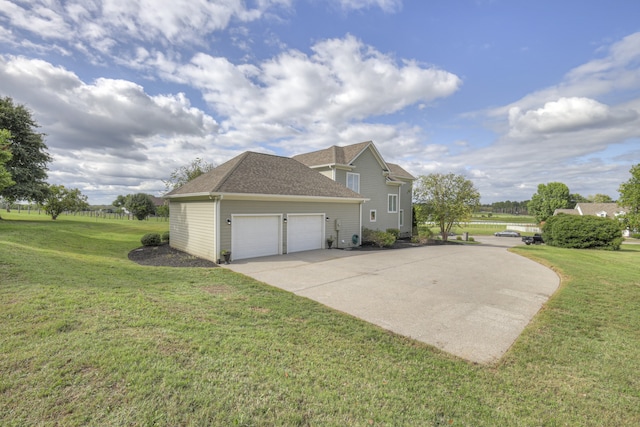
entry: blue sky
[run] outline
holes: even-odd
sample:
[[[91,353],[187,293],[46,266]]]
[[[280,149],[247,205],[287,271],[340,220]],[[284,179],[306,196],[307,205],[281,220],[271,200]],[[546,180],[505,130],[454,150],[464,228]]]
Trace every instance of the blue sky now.
[[[619,185],[630,178],[629,168],[640,161],[640,2],[629,0],[592,1],[444,0],[417,1],[387,0],[93,0],[0,0],[0,94],[28,107],[41,127],[54,160],[50,166],[49,182],[80,189],[92,204],[110,203],[117,195],[138,192],[160,195],[171,172],[199,157],[217,165],[247,150],[288,156],[331,146],[373,140],[387,161],[399,163],[416,176],[435,172],[463,174],[474,182],[484,201],[528,200],[540,184],[559,180],[584,197],[601,192],[617,199]]]

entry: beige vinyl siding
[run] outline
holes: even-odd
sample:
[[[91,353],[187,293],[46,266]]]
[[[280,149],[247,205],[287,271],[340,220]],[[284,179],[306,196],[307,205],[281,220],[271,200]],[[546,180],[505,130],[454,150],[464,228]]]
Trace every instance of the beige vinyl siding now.
[[[193,255],[216,262],[218,258],[215,246],[215,206],[216,202],[209,200],[205,201],[170,202],[170,245],[175,248]]]
[[[339,247],[350,247],[357,246],[351,243],[351,239],[354,234],[360,235],[360,203],[296,202],[243,201],[229,200],[222,199],[220,207],[220,242],[221,248],[231,248],[231,227],[227,224],[226,219],[238,214],[275,214],[282,215],[284,219],[289,214],[322,214],[330,219],[325,224],[325,239],[332,235],[335,240],[345,240]],[[283,222],[282,233],[283,253],[287,253],[287,226]],[[335,219],[341,219],[341,229],[338,235],[335,229]]]

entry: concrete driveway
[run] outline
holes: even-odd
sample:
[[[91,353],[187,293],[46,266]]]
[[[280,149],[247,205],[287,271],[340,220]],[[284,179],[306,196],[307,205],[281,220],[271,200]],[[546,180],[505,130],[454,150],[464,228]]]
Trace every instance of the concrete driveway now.
[[[508,247],[523,243],[515,238],[486,236],[478,238],[480,245],[455,245],[427,246],[394,250],[368,251],[321,250],[238,261],[226,267],[271,285],[311,299],[402,335],[424,342],[469,361],[486,364],[497,362],[510,347],[525,327],[559,286],[559,277],[550,269],[507,251]]]

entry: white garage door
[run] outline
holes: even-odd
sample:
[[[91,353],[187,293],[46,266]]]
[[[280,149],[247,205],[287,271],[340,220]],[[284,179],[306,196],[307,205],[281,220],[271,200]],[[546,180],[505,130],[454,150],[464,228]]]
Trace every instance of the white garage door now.
[[[295,215],[291,214],[287,216],[287,251],[290,253],[323,248],[324,224],[324,214]]]
[[[277,255],[281,253],[281,233],[280,229],[281,215],[257,215],[255,216],[232,216],[232,259],[236,260],[250,258],[273,255]]]

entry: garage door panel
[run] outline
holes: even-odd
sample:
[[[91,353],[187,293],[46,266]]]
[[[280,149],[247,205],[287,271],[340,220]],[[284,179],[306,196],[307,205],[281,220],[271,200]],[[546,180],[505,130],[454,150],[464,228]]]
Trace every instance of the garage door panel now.
[[[324,215],[288,215],[287,232],[288,253],[320,249],[323,247],[324,228]]]
[[[280,215],[265,215],[263,216],[234,216],[232,220],[232,258],[236,260],[250,258],[280,254],[280,247],[281,243],[280,234]]]

